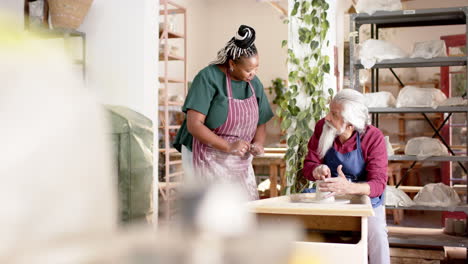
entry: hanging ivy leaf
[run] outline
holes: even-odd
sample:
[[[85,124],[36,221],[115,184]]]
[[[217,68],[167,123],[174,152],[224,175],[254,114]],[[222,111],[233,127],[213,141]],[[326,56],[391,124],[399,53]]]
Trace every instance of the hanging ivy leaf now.
[[[325,73],[329,73],[330,71],[330,65],[327,63],[323,65],[322,68]]]
[[[296,2],[294,5],[293,9],[291,13],[291,17],[292,17],[296,16],[298,9],[300,5],[300,2]]]
[[[324,83],[324,76],[330,72],[329,56],[322,54],[322,50],[330,45],[325,38],[330,26],[326,11],[329,7],[325,0],[295,0],[290,20],[298,23],[298,31],[295,35],[299,40],[299,44],[305,48],[304,52],[296,54],[292,48],[288,49],[288,62],[290,66],[290,71],[288,76],[289,84],[289,90],[285,93],[279,104],[281,111],[277,110],[278,115],[282,117],[281,130],[290,132],[286,136],[288,147],[285,157],[288,166],[286,173],[287,183],[286,192],[294,192],[302,190],[307,184],[301,172],[305,156],[308,150],[307,144],[312,134],[311,125],[324,116],[327,110]],[[304,97],[310,98],[305,105],[299,105],[295,98]],[[283,42],[281,46],[286,47],[288,42]],[[327,94],[332,95],[329,88]],[[289,43],[291,48],[295,43]]]
[[[281,47],[284,48],[287,44],[288,43],[287,40],[283,40],[282,43]]]
[[[314,26],[318,26],[320,22],[319,18],[317,17],[313,17],[312,19],[312,23]]]
[[[317,41],[311,41],[310,46],[311,50],[314,51],[319,46],[319,42]]]
[[[292,122],[291,119],[284,119],[283,121],[282,119],[281,125],[281,129],[283,130],[287,130],[290,126]]]
[[[310,3],[306,1],[304,1],[303,3],[302,1],[301,11],[301,15],[302,15],[306,14],[308,10],[310,7]]]
[[[312,16],[310,15],[304,15],[304,23],[307,25],[311,25],[312,23]]]

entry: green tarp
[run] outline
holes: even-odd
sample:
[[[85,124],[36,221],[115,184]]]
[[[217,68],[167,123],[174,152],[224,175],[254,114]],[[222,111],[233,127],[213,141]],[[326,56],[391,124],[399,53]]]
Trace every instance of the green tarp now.
[[[110,115],[112,134],[112,143],[114,151],[114,155],[115,165],[118,172],[118,189],[120,216],[121,222],[127,222],[145,220],[150,220],[152,216],[153,178],[153,140],[152,121],[143,115],[123,106],[105,106]]]

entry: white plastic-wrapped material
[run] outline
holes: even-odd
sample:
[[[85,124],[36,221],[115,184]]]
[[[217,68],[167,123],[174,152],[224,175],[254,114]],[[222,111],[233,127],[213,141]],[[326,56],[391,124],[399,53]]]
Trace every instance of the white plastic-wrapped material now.
[[[381,91],[383,92],[368,93],[364,94],[365,100],[365,104],[369,107],[395,107],[396,101],[395,97],[391,93],[386,91]]]
[[[449,156],[447,148],[443,145],[439,139],[426,137],[417,137],[409,140],[405,148],[405,155],[416,155],[418,158],[423,159],[432,156]]]
[[[413,58],[423,58],[428,59],[438,57],[447,57],[447,55],[445,41],[441,40],[429,40],[431,41],[417,42],[415,43],[413,47],[413,51],[410,57]]]
[[[371,15],[377,11],[393,11],[400,10],[402,9],[402,5],[400,0],[358,0],[358,1],[355,7],[356,11],[360,13],[367,13]]]
[[[359,57],[364,68],[368,69],[374,67],[375,63],[387,59],[394,59],[408,57],[408,55],[398,47],[393,44],[386,41],[373,39],[365,40],[360,46],[359,51]]]
[[[418,205],[429,206],[454,206],[458,205],[461,201],[458,195],[455,190],[448,186],[442,183],[432,183],[424,186],[418,193],[414,198],[414,202]]]
[[[399,206],[411,206],[415,204],[413,200],[404,192],[402,190],[398,189],[393,186],[387,186],[386,188],[385,205],[398,207]]]
[[[399,93],[396,103],[396,108],[403,107],[436,107],[447,99],[446,95],[438,89],[434,88],[421,88],[413,86],[405,86]]]
[[[446,100],[439,104],[439,106],[459,106],[468,105],[468,100],[461,97],[450,97],[452,98],[447,98]]]
[[[394,155],[395,154],[394,150],[395,151],[392,146],[389,139],[389,136],[386,136],[384,137],[386,142],[387,155],[390,156]]]

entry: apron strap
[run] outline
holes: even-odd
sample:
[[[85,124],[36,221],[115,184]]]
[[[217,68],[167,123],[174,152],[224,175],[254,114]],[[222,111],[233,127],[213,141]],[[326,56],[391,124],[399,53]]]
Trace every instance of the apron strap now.
[[[232,91],[231,78],[229,73],[229,69],[226,69],[226,87],[229,100],[233,98]]]

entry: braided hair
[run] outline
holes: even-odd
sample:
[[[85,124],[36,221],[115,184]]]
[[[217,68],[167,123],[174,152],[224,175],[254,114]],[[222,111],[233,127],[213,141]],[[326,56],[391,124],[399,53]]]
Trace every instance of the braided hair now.
[[[235,36],[230,39],[222,49],[218,51],[217,55],[217,59],[210,64],[214,64],[219,65],[224,64],[231,60],[235,61],[242,57],[248,58],[253,56],[257,54],[257,50],[254,43],[255,39],[255,30],[251,27],[245,25],[241,25],[238,30]]]

